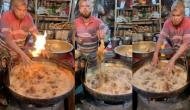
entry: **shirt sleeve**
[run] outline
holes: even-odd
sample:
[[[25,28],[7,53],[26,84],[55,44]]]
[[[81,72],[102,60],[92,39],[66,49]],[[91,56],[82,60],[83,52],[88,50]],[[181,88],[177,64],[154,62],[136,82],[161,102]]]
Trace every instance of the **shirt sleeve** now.
[[[75,38],[79,37],[77,35],[77,22],[78,21],[74,20],[74,28],[75,32],[74,30],[75,34]]]
[[[169,21],[168,19],[164,24],[162,29],[160,33],[160,38],[163,39],[167,37],[169,37],[169,24],[170,26]]]
[[[99,19],[99,30],[101,30],[102,31],[104,35],[103,34],[102,38],[105,36],[108,29],[109,28],[105,25],[103,21]]]
[[[101,30],[105,30],[106,28],[106,26],[103,21],[99,19],[99,29]]]
[[[6,16],[6,14],[2,14],[0,21],[0,29],[1,37],[4,37],[8,35],[6,34],[11,34],[11,29],[9,23],[8,24],[9,21]]]

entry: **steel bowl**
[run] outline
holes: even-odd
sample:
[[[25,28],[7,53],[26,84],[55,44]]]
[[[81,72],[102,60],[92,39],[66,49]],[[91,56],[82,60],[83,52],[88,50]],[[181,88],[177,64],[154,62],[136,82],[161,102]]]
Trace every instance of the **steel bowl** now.
[[[139,57],[144,58],[151,57],[153,54],[155,50],[156,43],[152,41],[141,41],[133,43],[133,47],[132,45],[133,51],[133,55]]]
[[[55,54],[59,54],[62,53],[60,54],[71,52],[73,49],[73,45],[67,42],[68,41],[58,40],[47,40],[46,45],[46,50],[47,50],[51,53]]]
[[[121,59],[127,62],[132,62],[132,45],[121,45],[116,47],[115,46],[114,51],[115,53],[120,56]],[[131,52],[130,53],[130,51],[131,51]]]

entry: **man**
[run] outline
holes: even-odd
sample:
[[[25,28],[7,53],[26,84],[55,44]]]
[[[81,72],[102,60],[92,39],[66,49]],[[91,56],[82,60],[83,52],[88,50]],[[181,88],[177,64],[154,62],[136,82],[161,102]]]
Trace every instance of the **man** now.
[[[84,56],[85,56],[82,60],[82,61],[86,61],[87,56],[88,57],[89,65],[92,66],[96,64],[97,51],[98,49],[99,44],[99,40],[103,41],[103,38],[105,34],[106,30],[106,29],[102,21],[99,19],[91,15],[92,13],[92,3],[88,0],[80,0],[78,4],[79,4],[79,17],[74,21],[75,27],[75,40],[77,44],[77,50]],[[80,88],[81,83],[81,79],[84,80],[84,66],[86,65],[80,65],[83,67],[81,67],[79,72],[76,72],[75,76],[75,80],[76,94],[77,97],[76,104],[78,100],[79,102],[80,93],[82,92]],[[103,46],[102,46],[99,52],[99,53],[103,53]],[[102,43],[100,44],[102,45]],[[80,89],[77,89],[78,88]]]
[[[162,30],[160,34],[153,57],[152,62],[153,65],[156,66],[158,62],[158,57],[161,46],[163,44],[164,40],[168,42],[169,45],[170,43],[171,48],[177,48],[177,50],[174,55],[173,55],[169,61],[168,65],[165,68],[165,72],[167,73],[171,72],[174,67],[175,63],[175,62],[180,56],[184,54],[187,49],[189,48],[190,40],[190,19],[184,16],[185,15],[185,11],[184,9],[185,7],[183,2],[179,0],[176,0],[173,4],[171,8],[170,18],[168,18],[165,22]]]
[[[27,11],[27,0],[12,0],[12,5],[11,10],[6,12],[2,14],[0,22],[1,36],[10,48],[14,50],[20,57],[23,61],[24,63],[29,64],[33,61],[26,55],[22,49],[24,48],[25,41],[27,37],[29,34],[30,33],[34,36],[36,36],[38,32],[36,27],[33,22],[33,20],[31,16]],[[14,57],[16,56],[18,55],[14,55]]]
[[[80,0],[79,3],[79,8],[80,16],[76,19],[74,23],[75,23],[76,36],[75,40],[77,43],[77,47],[78,49],[83,55],[88,56],[92,59],[95,60],[96,58],[96,54],[98,47],[99,40],[102,40],[104,37],[106,30],[105,26],[101,20],[91,15],[92,11],[92,3],[88,0]]]

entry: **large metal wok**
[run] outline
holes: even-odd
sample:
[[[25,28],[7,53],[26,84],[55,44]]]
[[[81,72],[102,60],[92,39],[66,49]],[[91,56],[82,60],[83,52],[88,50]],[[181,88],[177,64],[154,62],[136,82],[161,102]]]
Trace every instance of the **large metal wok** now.
[[[132,83],[134,91],[135,91],[143,96],[147,98],[151,98],[149,99],[153,98],[157,99],[155,98],[169,98],[175,96],[180,95],[180,93],[182,93],[189,85],[189,81],[187,81],[187,83],[182,87],[178,89],[172,91],[162,92],[154,92],[150,91],[152,92],[144,90],[136,86]],[[183,61],[178,61],[177,64],[179,66],[185,70],[186,72],[187,75],[188,73],[186,70],[187,70],[183,65],[181,62]],[[165,61],[167,61],[166,59]]]
[[[18,93],[9,86],[7,86],[8,89],[13,96],[17,99],[22,102],[36,105],[41,106],[47,106],[52,105],[64,99],[65,98],[73,91],[74,87],[74,75],[73,77],[74,72],[70,67],[65,64],[54,61],[56,60],[47,59],[49,60],[43,59],[35,59],[35,61],[40,61],[38,62],[45,61],[46,61],[54,63],[59,67],[61,68],[59,69],[63,68],[69,71],[70,71],[70,72],[66,74],[69,80],[68,79],[69,83],[73,86],[68,87],[70,88],[64,91],[62,92],[64,93],[58,96],[47,98],[33,98],[22,95]]]
[[[132,45],[122,45],[118,46],[114,48],[114,52],[121,57],[121,59],[127,62],[133,63],[132,62]]]
[[[156,45],[156,43],[152,41],[140,41],[138,42],[134,42],[133,45],[133,55],[138,57],[145,58],[152,56],[154,52]]]
[[[132,92],[130,93],[113,95],[103,93],[95,90],[87,86],[86,81],[85,79],[84,84],[84,86],[85,90],[95,98],[103,101],[114,102],[112,103],[122,102],[126,101],[131,100],[132,96]],[[106,65],[110,67],[110,70],[113,66],[116,67],[118,66],[119,68],[121,65],[121,63],[123,67],[126,68],[130,69],[131,70],[130,68],[124,65],[122,64],[124,63],[122,63],[118,61],[113,60],[111,61],[104,62],[106,63]],[[87,71],[95,71],[97,68],[97,66],[92,67],[88,68],[87,69],[85,75],[86,78],[86,75],[91,74]]]

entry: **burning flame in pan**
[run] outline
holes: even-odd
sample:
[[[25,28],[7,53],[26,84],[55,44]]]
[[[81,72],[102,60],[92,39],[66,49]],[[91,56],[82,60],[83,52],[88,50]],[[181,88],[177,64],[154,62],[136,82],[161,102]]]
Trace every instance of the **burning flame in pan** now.
[[[38,35],[36,36],[36,40],[34,46],[34,50],[31,50],[30,53],[31,53],[33,57],[37,57],[41,54],[42,50],[46,50],[45,49],[46,40],[47,34],[45,30],[44,35]]]

